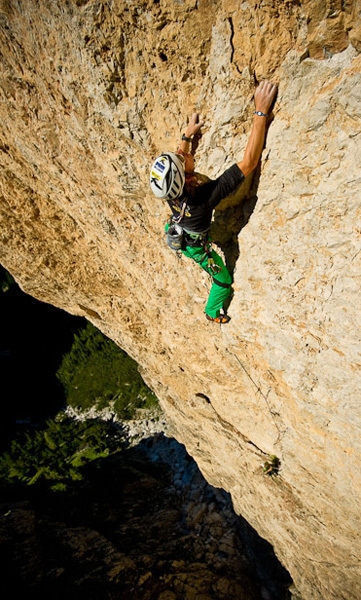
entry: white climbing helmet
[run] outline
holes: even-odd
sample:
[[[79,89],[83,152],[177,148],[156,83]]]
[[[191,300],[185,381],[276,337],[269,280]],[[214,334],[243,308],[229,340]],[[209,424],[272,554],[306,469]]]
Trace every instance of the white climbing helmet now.
[[[174,153],[163,153],[153,163],[150,173],[150,186],[155,196],[159,198],[171,200],[178,198],[182,195],[185,179],[185,166],[182,156]]]

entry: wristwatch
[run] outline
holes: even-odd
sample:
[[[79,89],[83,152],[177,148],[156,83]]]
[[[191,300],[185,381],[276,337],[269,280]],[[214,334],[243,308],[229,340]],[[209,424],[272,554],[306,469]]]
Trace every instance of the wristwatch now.
[[[183,134],[181,139],[183,140],[181,141],[185,141],[189,143],[193,142],[192,141],[192,138],[187,137],[185,134]]]
[[[253,113],[259,116],[266,117],[268,117],[268,115],[260,111],[256,111]]]

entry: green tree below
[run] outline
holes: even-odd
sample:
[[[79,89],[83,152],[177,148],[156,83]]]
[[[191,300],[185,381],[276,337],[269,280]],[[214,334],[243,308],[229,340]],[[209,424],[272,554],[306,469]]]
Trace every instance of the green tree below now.
[[[137,363],[122,350],[111,340],[107,338],[89,322],[86,327],[74,336],[74,341],[70,351],[63,359],[60,367],[57,373],[57,377],[63,386],[67,404],[72,407],[83,411],[94,407],[98,410],[110,407],[119,419],[132,419],[137,408],[154,408],[158,403],[156,396],[144,382],[139,372]]]
[[[40,484],[47,485],[54,491],[61,491],[66,489],[68,483],[84,479],[82,469],[87,463],[106,457],[115,452],[119,451],[124,445],[113,424],[98,420],[77,421],[64,419],[49,420],[43,428],[27,430],[12,440],[10,450],[0,455],[0,478],[2,482],[8,484],[21,483],[29,485]]]

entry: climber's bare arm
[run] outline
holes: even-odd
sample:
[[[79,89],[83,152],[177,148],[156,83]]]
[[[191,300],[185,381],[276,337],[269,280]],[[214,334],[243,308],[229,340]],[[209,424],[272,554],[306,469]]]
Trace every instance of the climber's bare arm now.
[[[253,126],[245,150],[243,159],[239,162],[237,164],[242,171],[245,177],[255,169],[258,163],[264,146],[267,117],[254,114]],[[277,90],[277,86],[266,80],[260,83],[255,92],[255,110],[267,115],[276,96]]]

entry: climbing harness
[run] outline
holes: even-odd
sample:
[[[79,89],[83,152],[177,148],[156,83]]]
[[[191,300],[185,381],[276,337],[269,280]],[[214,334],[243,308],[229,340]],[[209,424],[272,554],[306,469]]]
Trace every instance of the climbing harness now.
[[[171,216],[169,223],[169,226],[166,232],[166,242],[170,248],[176,251],[184,250],[186,246],[191,247],[202,247],[204,250],[204,254],[200,256],[196,262],[201,263],[207,256],[207,267],[212,275],[215,283],[222,287],[229,287],[229,285],[218,281],[213,276],[217,274],[221,271],[221,267],[215,263],[212,253],[212,244],[209,238],[208,230],[201,233],[197,233],[188,231],[180,226],[179,223],[183,218],[186,208],[186,202],[183,202],[181,211],[178,217]]]

